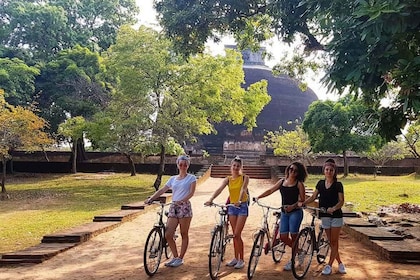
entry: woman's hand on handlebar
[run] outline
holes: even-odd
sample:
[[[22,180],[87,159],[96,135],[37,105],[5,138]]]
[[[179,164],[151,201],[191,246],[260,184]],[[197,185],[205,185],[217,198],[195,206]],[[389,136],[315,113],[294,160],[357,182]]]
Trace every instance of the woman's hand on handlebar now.
[[[211,201],[207,201],[203,204],[206,206],[210,206],[214,203]]]

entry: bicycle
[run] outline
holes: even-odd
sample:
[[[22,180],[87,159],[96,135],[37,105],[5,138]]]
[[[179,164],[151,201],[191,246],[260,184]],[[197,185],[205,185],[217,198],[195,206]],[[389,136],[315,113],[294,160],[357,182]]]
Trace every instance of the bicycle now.
[[[211,279],[217,279],[218,274],[224,257],[227,245],[233,237],[233,234],[228,234],[228,207],[232,206],[236,207],[235,204],[220,204],[212,203],[210,206],[220,207],[218,214],[219,214],[219,221],[216,225],[212,231],[211,236],[210,248],[209,253],[209,271]]]
[[[159,267],[163,253],[165,253],[165,256],[168,260],[172,255],[172,251],[171,251],[165,238],[166,224],[168,218],[164,219],[164,215],[166,218],[169,212],[164,211],[165,207],[173,203],[171,202],[166,204],[158,201],[153,201],[152,204],[159,204],[161,209],[157,212],[158,220],[149,233],[146,240],[144,251],[144,265],[145,271],[147,275],[152,276],[156,273]],[[176,241],[177,236],[175,233],[174,238]]]
[[[279,223],[281,216],[281,211],[277,211],[283,208],[277,208],[265,205],[261,203],[255,198],[253,200],[258,206],[262,207],[263,212],[262,225],[254,237],[254,241],[249,260],[247,273],[248,279],[252,279],[254,275],[259,259],[262,254],[263,248],[266,255],[271,251],[273,260],[276,263],[280,262],[285,252],[285,242],[280,241],[276,238],[278,234],[279,228]],[[268,215],[271,210],[274,210],[273,214],[275,217],[274,227],[273,229],[273,233],[271,236],[268,221]],[[267,243],[263,246],[265,236],[267,239]]]
[[[320,225],[320,229],[318,235],[316,235],[315,219],[317,211],[324,213],[326,213],[326,208],[319,208],[306,206],[302,208],[313,210],[311,224],[303,228],[299,233],[295,242],[293,246],[292,255],[292,270],[293,274],[296,279],[301,279],[305,276],[308,271],[311,264],[314,252],[315,250],[317,253],[317,260],[319,264],[324,263],[330,249],[330,245],[324,229]]]

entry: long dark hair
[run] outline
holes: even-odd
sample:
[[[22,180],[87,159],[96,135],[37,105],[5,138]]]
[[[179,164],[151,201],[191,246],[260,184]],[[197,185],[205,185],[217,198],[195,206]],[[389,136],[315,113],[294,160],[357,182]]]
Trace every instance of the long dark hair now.
[[[285,170],[285,175],[287,179],[289,175],[289,170],[292,166],[296,166],[298,171],[297,177],[296,177],[298,181],[304,182],[308,176],[307,170],[305,166],[300,162],[294,162],[287,166]]]

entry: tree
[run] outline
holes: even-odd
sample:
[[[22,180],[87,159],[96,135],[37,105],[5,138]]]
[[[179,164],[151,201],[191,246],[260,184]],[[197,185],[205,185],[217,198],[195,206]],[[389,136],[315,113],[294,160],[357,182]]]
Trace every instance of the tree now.
[[[7,95],[5,97],[6,101],[10,104],[14,105],[29,106],[32,102],[35,90],[35,77],[40,74],[39,68],[28,66],[21,60],[17,58],[0,58],[0,88],[4,89]]]
[[[278,131],[269,131],[265,137],[265,142],[268,146],[272,148],[275,156],[286,156],[292,161],[299,159],[308,161],[309,164],[311,164],[311,159],[314,155],[311,153],[312,149],[307,135],[299,125],[292,131],[288,131],[282,128]]]
[[[11,158],[11,151],[18,149],[24,149],[27,151],[38,149],[44,145],[51,144],[51,140],[48,135],[44,130],[47,125],[44,119],[37,116],[34,112],[34,108],[27,109],[20,106],[12,106],[5,101],[4,95],[4,91],[0,89],[0,156],[3,168],[2,172],[1,187],[1,197],[3,198],[7,197],[7,193],[5,184],[6,178],[6,164]]]
[[[81,116],[77,116],[67,119],[66,121],[59,125],[58,130],[58,134],[64,137],[65,141],[69,144],[72,152],[71,158],[72,168],[71,172],[75,174],[77,171],[78,146],[82,146],[80,143],[84,142],[84,136],[86,129],[87,125],[85,119]]]
[[[362,153],[375,164],[374,176],[376,176],[381,167],[391,160],[397,160],[405,158],[406,150],[404,142],[390,141],[384,145],[380,148],[374,147],[376,146],[371,146],[369,151]]]
[[[420,122],[418,121],[414,123],[408,127],[407,131],[403,136],[410,152],[415,158],[420,158]]]
[[[228,51],[225,56],[213,56],[206,54],[197,55],[186,60],[173,52],[171,43],[156,31],[143,27],[135,30],[130,27],[122,27],[118,35],[116,44],[111,47],[108,53],[108,64],[113,73],[118,73],[122,84],[126,87],[124,91],[128,98],[137,98],[146,96],[153,108],[154,118],[152,133],[155,140],[160,146],[160,167],[155,185],[155,189],[159,187],[164,168],[165,146],[169,137],[173,137],[179,144],[187,140],[194,141],[196,135],[214,133],[214,128],[213,124],[224,121],[240,124],[244,123],[249,128],[256,126],[256,117],[270,99],[266,89],[267,83],[263,81],[250,85],[248,89],[240,88],[244,81],[244,74],[242,68],[242,60],[239,53],[232,51]]]
[[[13,0],[3,0],[0,9],[0,44],[12,49],[21,49],[41,61],[49,60],[61,51],[79,45],[87,47],[92,51],[105,51],[115,40],[116,34],[120,26],[124,24],[134,24],[138,9],[134,0],[121,1],[105,0],[86,0],[82,1],[66,0],[49,0],[45,1],[37,0],[31,1]]]
[[[241,1],[219,0],[190,1],[182,0],[157,0],[156,5],[160,21],[167,35],[173,40],[177,50],[186,54],[202,52],[207,39],[220,40],[219,36],[228,33],[233,34],[240,45],[255,47],[261,42],[274,35],[281,37],[287,43],[297,42],[302,48],[301,55],[321,51],[326,54],[324,62],[326,74],[324,81],[329,88],[342,94],[349,91],[380,112],[379,133],[388,140],[396,137],[408,121],[417,119],[420,113],[420,97],[417,77],[420,70],[420,37],[418,32],[420,25],[419,17],[420,1],[412,0],[405,1],[397,0],[370,1],[366,0],[301,1],[279,0],[270,1],[258,0]],[[379,101],[394,91],[396,92],[393,106],[382,108]]]
[[[121,99],[125,96],[117,95],[107,108],[103,111],[99,112],[94,116],[92,121],[88,125],[87,137],[91,140],[94,149],[99,149],[103,151],[110,151],[122,153],[127,158],[131,171],[131,177],[136,175],[135,163],[132,157],[134,153],[139,153],[142,155],[148,155],[153,152],[151,140],[151,135],[150,131],[152,127],[152,112],[148,102],[142,98],[139,100],[132,99],[124,101],[117,98]]]
[[[356,152],[366,150],[376,140],[374,136],[369,135],[367,131],[364,132],[360,131],[361,116],[358,110],[359,106],[344,105],[340,102],[326,101],[315,101],[310,105],[308,110],[305,115],[302,125],[303,130],[307,133],[314,152],[323,152],[342,153],[344,162],[344,176],[348,175],[347,151],[352,151]]]
[[[69,117],[82,116],[86,119],[90,118],[97,112],[106,107],[113,89],[114,77],[108,76],[103,60],[98,53],[92,52],[86,47],[77,46],[72,49],[65,50],[59,53],[55,59],[51,61],[41,68],[41,74],[36,80],[37,89],[40,93],[39,102],[39,107],[42,108],[42,117],[49,121],[51,131],[56,132],[59,124],[63,122]]]

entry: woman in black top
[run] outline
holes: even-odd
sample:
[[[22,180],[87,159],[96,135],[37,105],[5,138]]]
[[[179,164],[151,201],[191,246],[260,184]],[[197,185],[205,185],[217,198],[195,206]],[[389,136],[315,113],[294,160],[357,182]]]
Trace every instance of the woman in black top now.
[[[298,202],[304,201],[305,197],[305,188],[303,183],[307,177],[306,167],[301,162],[294,162],[290,165],[286,167],[285,174],[285,178],[278,180],[272,187],[261,194],[256,199],[268,196],[279,189],[281,195],[283,212],[280,221],[280,238],[284,243],[290,247],[292,247],[295,240],[296,240],[303,217],[303,210],[298,207]],[[286,270],[291,270],[291,262],[289,261],[284,268]]]
[[[337,181],[337,168],[333,159],[328,159],[323,166],[323,170],[325,177],[325,179],[318,182],[315,190],[312,196],[304,201],[303,204],[299,203],[299,206],[307,204],[315,200],[319,196],[319,207],[327,208],[327,213],[320,213],[322,227],[326,230],[327,236],[330,242],[331,249],[329,262],[323,269],[322,274],[327,275],[332,274],[332,265],[335,259],[338,261],[339,267],[339,272],[344,274],[346,271],[345,267],[340,258],[338,250],[339,244],[339,237],[341,229],[343,225],[343,213],[341,209],[344,203],[344,192],[342,183]]]

